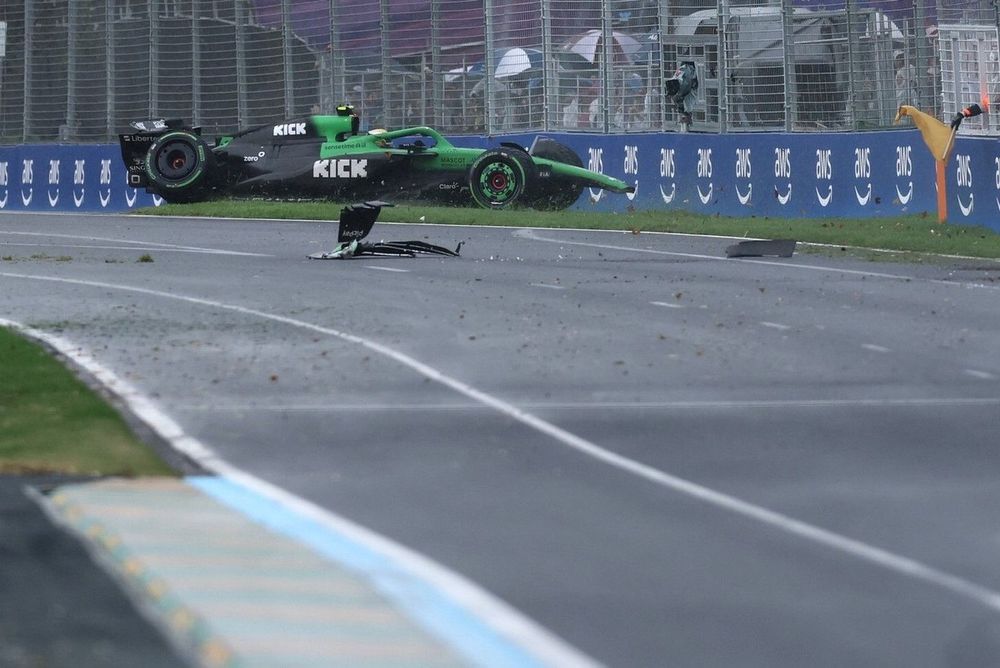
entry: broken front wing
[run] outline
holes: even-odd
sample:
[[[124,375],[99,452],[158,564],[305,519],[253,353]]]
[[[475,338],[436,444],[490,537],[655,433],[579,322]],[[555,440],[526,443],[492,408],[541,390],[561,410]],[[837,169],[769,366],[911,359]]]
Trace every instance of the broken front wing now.
[[[393,205],[382,201],[371,201],[344,207],[341,212],[338,233],[338,244],[332,251],[310,254],[309,259],[344,259],[361,256],[394,256],[415,257],[419,254],[438,255],[455,257],[459,256],[462,243],[458,244],[454,251],[444,247],[420,241],[390,241],[368,242],[361,241],[370,233],[382,207]]]

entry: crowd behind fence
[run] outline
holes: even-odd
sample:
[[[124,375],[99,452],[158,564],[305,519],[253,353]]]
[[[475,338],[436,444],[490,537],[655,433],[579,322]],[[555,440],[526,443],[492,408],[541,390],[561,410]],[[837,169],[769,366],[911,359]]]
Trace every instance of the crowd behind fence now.
[[[105,142],[128,128],[130,120],[180,117],[215,134],[313,113],[332,113],[339,103],[354,104],[366,128],[430,125],[450,134],[491,134],[528,131],[620,133],[660,131],[856,131],[890,126],[900,104],[911,104],[943,118],[965,104],[1000,95],[997,3],[985,0],[392,0],[0,0],[0,142]],[[991,115],[969,125],[972,132],[1000,133]]]

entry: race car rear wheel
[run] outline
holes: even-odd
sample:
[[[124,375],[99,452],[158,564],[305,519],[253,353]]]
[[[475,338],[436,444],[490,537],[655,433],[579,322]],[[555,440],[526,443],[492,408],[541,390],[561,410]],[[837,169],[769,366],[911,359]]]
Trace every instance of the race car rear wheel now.
[[[532,194],[531,207],[540,210],[564,210],[576,202],[582,193],[584,186],[579,183],[565,179],[554,178],[545,183],[539,182]],[[584,167],[577,153],[567,146],[552,140],[539,141],[532,154],[533,157],[542,158],[578,167]]]
[[[469,174],[470,191],[474,201],[483,208],[500,209],[508,207],[516,203],[528,186],[530,170],[530,160],[526,157],[507,149],[498,149],[484,152],[471,166]]]
[[[157,139],[147,152],[145,169],[151,189],[169,202],[190,202],[203,198],[208,186],[208,177],[214,165],[214,156],[205,141],[195,133],[185,130],[169,131]]]

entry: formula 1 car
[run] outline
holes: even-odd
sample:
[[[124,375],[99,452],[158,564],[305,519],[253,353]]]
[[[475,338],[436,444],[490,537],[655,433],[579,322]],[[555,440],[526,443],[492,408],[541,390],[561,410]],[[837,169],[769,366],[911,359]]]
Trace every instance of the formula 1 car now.
[[[564,209],[575,203],[585,187],[605,189],[617,193],[634,192],[634,187],[622,181],[584,168],[576,152],[553,140],[539,137],[529,149],[508,142],[490,150],[455,147],[438,132],[428,127],[359,132],[360,120],[350,105],[342,105],[335,115],[314,115],[304,119],[262,126],[219,138],[212,147],[202,137],[199,128],[185,127],[181,121],[154,120],[131,123],[136,132],[119,135],[129,186],[140,187],[171,202],[191,202],[229,196],[347,200],[396,199],[427,200],[500,209],[515,205],[543,209]]]

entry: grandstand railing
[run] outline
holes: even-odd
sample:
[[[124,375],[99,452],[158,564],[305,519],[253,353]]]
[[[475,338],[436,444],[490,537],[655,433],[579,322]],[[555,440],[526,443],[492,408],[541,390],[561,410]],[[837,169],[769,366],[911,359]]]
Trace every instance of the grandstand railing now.
[[[366,128],[432,125],[449,134],[497,134],[528,131],[637,132],[854,131],[890,127],[899,104],[911,104],[943,118],[968,103],[1000,96],[997,4],[987,0],[185,0],[26,0],[0,2],[0,139],[1,143],[109,141],[139,118],[185,118],[213,135],[293,116],[332,112],[338,103],[354,103]],[[671,96],[671,80],[683,63],[693,63],[699,86],[686,97]],[[1000,134],[1000,124],[992,114],[969,124],[970,132]]]

